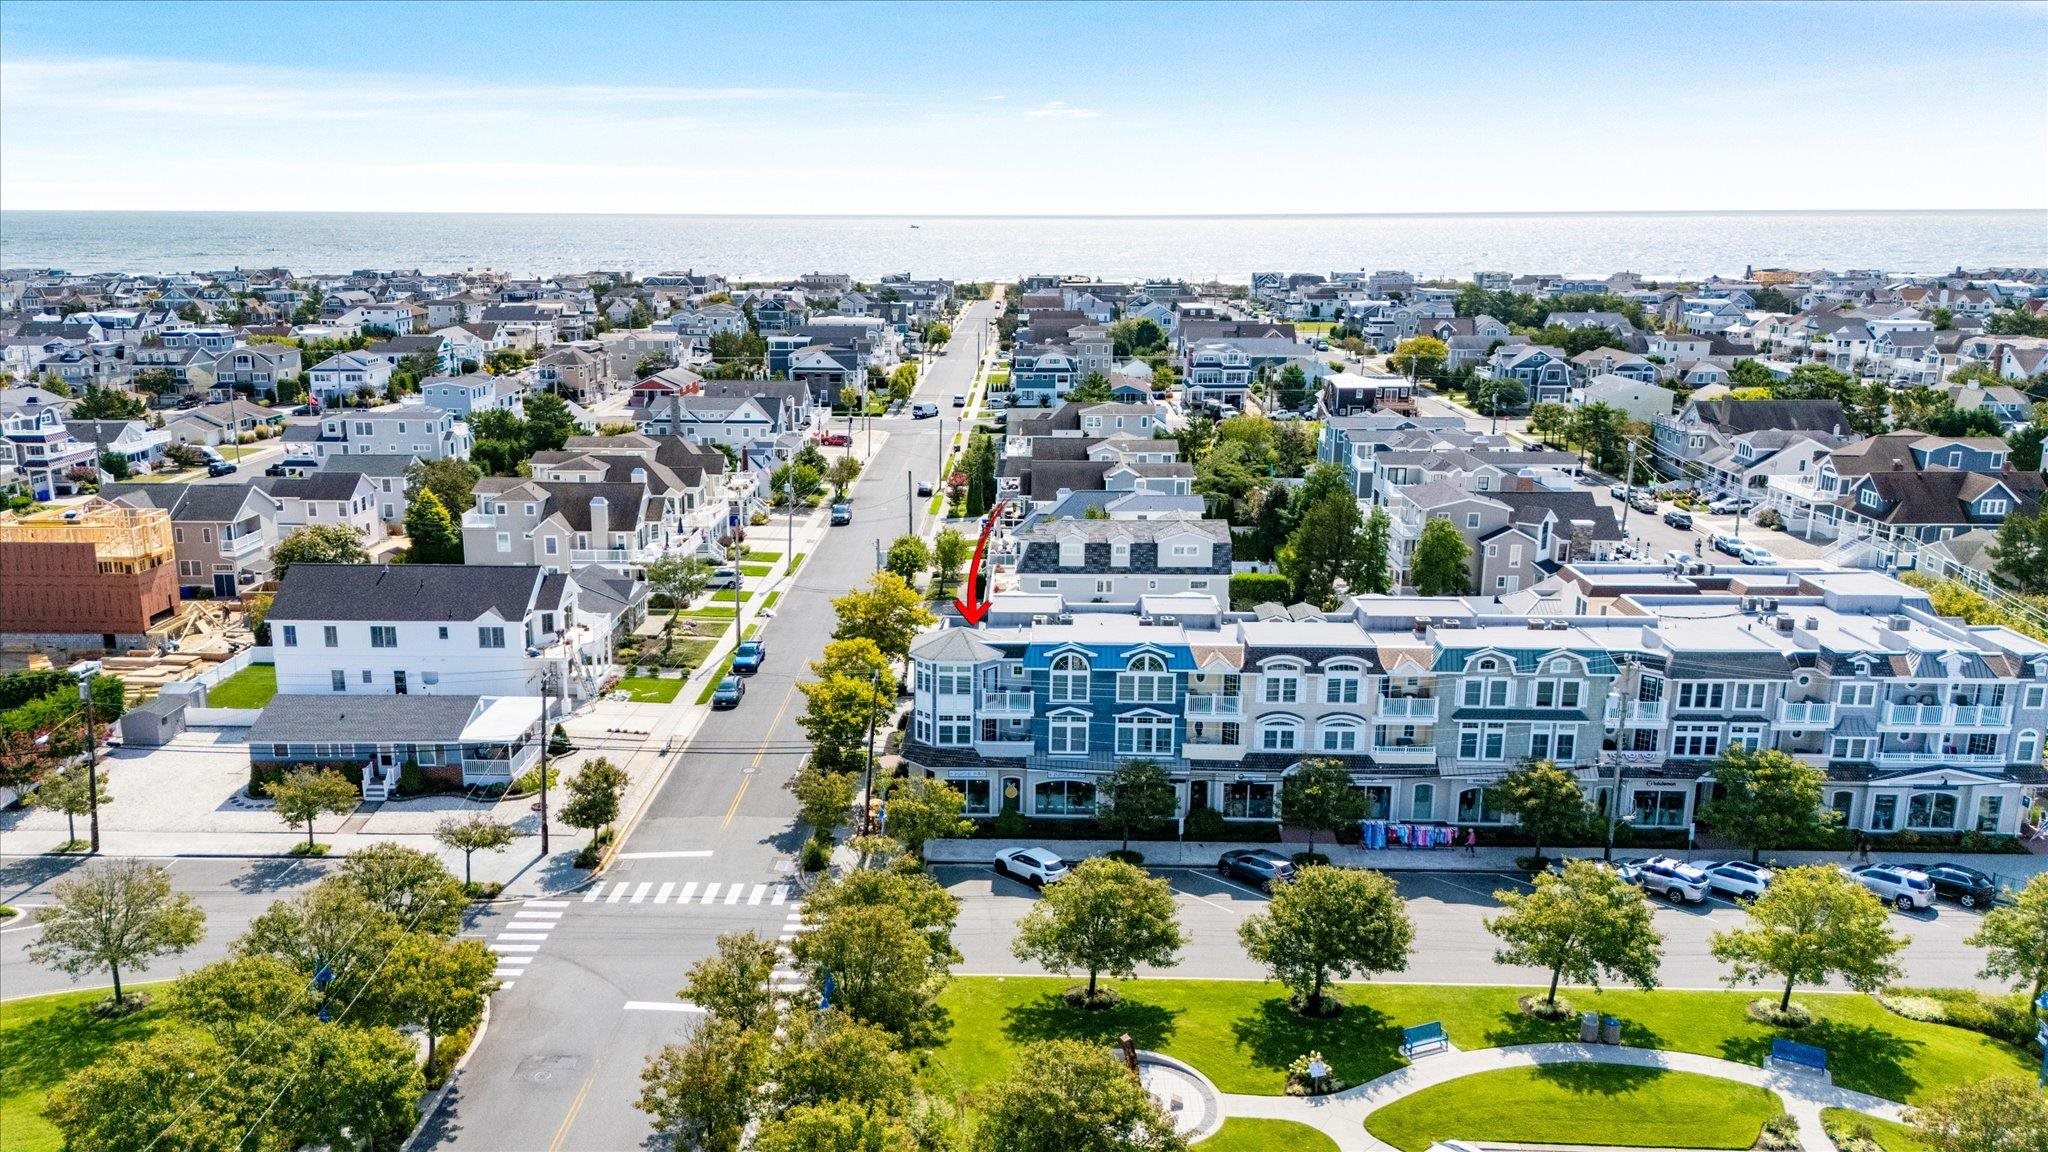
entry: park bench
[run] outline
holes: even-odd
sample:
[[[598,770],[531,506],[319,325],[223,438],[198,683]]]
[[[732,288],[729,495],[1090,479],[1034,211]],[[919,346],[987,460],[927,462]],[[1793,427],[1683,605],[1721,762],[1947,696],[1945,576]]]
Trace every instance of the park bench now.
[[[1441,1021],[1402,1028],[1403,1038],[1400,1049],[1402,1056],[1411,1058],[1422,1052],[1450,1049],[1450,1043]]]
[[[1772,1043],[1771,1052],[1766,1065],[1773,1069],[1818,1074],[1824,1078],[1828,1076],[1828,1054],[1825,1049],[1776,1037]]]

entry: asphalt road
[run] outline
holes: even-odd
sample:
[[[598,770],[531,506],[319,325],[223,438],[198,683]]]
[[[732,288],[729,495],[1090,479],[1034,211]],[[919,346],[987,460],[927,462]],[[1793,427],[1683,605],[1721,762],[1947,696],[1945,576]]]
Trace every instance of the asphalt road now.
[[[809,748],[796,722],[803,706],[794,684],[823,649],[835,622],[829,601],[865,580],[875,569],[875,539],[892,540],[911,518],[924,527],[928,500],[913,500],[905,476],[934,477],[941,465],[941,431],[958,431],[959,414],[950,397],[967,392],[976,370],[976,330],[996,314],[990,303],[970,307],[947,349],[931,361],[917,397],[940,404],[942,419],[890,418],[876,423],[890,434],[852,491],[853,524],[827,531],[758,634],[771,650],[738,709],[710,714],[676,760],[588,904],[581,894],[535,906],[525,914],[547,931],[515,933],[542,937],[513,986],[494,998],[491,1025],[420,1146],[486,1149],[614,1149],[640,1146],[649,1134],[646,1118],[632,1107],[645,1057],[686,1034],[697,1016],[673,1010],[684,970],[710,952],[718,933],[756,929],[775,939],[794,913],[787,892],[775,903],[801,841],[794,800],[784,787]],[[762,547],[780,548],[779,523],[756,529]]]
[[[1495,943],[1482,921],[1500,911],[1494,891],[1528,886],[1518,874],[1473,872],[1434,873],[1391,873],[1406,900],[1417,943],[1408,970],[1385,978],[1413,983],[1527,985],[1545,982],[1548,973],[1493,962]],[[1187,943],[1176,968],[1140,971],[1144,975],[1237,979],[1265,978],[1266,971],[1246,957],[1236,937],[1239,923],[1262,910],[1267,896],[1206,870],[1159,870],[1173,886]],[[1015,959],[1009,950],[1015,926],[1037,897],[1031,888],[977,866],[938,866],[934,873],[963,903],[954,941],[964,957],[956,972],[983,975],[1038,975],[1040,967]],[[1962,941],[1976,929],[1981,914],[1945,904],[1921,913],[1892,913],[1896,930],[1912,938],[1901,962],[1915,985],[2000,988],[1976,977],[1983,953]],[[1704,904],[1675,907],[1653,900],[1655,925],[1666,936],[1660,979],[1669,988],[1719,988],[1726,970],[1708,952],[1708,935],[1744,925],[1747,912],[1726,900],[1712,898]]]

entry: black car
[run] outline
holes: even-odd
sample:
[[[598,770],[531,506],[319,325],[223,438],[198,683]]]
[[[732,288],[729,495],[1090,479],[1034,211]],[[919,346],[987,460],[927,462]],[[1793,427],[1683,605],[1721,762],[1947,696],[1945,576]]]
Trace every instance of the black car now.
[[[237,465],[233,462],[225,460],[212,460],[207,463],[207,472],[210,477],[219,477],[234,474],[237,470]]]
[[[1255,885],[1270,890],[1275,883],[1283,883],[1293,878],[1295,869],[1291,860],[1277,853],[1263,849],[1229,851],[1220,857],[1217,866],[1219,874],[1225,877],[1248,881]]]
[[[1903,867],[1923,873],[1932,881],[1937,896],[1953,900],[1965,908],[1990,907],[1996,898],[2000,888],[1989,875],[1973,868],[1950,863],[1920,864],[1905,864]]]
[[[1692,528],[1692,518],[1689,512],[1679,509],[1672,509],[1664,513],[1662,519],[1668,526],[1683,530]]]

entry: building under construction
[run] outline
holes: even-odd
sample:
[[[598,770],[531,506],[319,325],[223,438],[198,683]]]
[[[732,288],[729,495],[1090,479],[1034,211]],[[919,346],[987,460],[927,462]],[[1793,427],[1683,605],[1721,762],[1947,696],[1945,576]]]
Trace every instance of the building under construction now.
[[[132,508],[96,499],[22,515],[0,512],[0,630],[9,640],[46,640],[76,648],[93,644],[108,649],[147,644],[149,629],[178,610],[178,592],[170,516],[162,509]]]

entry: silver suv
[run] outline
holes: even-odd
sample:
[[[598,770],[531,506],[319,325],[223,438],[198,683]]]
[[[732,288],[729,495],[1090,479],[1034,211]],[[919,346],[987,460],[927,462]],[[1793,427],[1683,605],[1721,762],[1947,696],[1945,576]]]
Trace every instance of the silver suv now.
[[[1673,903],[1702,903],[1707,899],[1710,883],[1707,874],[1700,869],[1676,859],[1659,856],[1645,861],[1638,870],[1637,879],[1645,891],[1660,894]]]
[[[1925,874],[1897,866],[1872,864],[1850,869],[1850,875],[1885,901],[1901,911],[1924,909],[1931,905],[1935,894],[1932,879]]]

